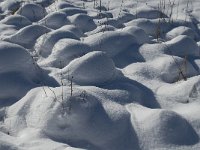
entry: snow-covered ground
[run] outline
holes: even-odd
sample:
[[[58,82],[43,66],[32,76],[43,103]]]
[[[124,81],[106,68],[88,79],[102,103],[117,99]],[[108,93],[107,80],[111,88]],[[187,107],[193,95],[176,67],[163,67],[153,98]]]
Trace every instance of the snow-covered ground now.
[[[60,0],[0,0],[0,150],[200,150],[200,0],[194,0]]]

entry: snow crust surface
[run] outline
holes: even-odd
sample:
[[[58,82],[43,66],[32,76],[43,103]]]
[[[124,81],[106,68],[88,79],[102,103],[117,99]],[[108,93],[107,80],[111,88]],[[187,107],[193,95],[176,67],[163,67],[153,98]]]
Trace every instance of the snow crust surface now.
[[[172,1],[164,0],[100,0],[84,0],[0,0],[0,150],[196,150],[200,149],[200,12],[200,0],[176,0]]]

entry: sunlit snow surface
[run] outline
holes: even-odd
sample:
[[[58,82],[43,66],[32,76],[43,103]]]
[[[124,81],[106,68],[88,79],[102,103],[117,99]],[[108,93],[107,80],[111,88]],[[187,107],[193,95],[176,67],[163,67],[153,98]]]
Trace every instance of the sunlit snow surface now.
[[[200,150],[200,0],[108,0],[83,0],[0,0],[0,150]]]

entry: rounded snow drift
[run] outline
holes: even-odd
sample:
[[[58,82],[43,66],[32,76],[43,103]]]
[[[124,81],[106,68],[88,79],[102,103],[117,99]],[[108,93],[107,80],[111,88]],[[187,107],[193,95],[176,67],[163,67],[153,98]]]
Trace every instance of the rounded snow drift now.
[[[29,53],[22,47],[15,44],[13,44],[6,42],[0,42],[0,73],[15,72],[21,72],[27,75],[28,76],[34,76],[35,74],[35,68],[34,63]]]
[[[77,14],[87,14],[87,11],[85,10],[79,9],[81,8],[71,7],[67,7],[69,8],[65,8],[58,11],[63,12],[68,16],[71,16]]]
[[[71,24],[72,25],[66,25],[60,28],[59,30],[63,30],[71,32],[76,36],[79,38],[85,35],[84,34],[78,27],[77,27]]]
[[[124,107],[118,104],[109,101],[107,105],[102,103],[99,97],[96,96],[87,91],[82,91],[82,88],[73,88],[73,96],[70,96],[70,87],[63,87],[66,95],[61,103],[62,92],[61,87],[56,88],[52,88],[56,95],[58,99],[54,99],[54,95],[51,91],[47,90],[47,96],[44,95],[42,88],[36,88],[32,90],[24,97],[20,101],[9,107],[8,112],[8,116],[5,121],[5,123],[15,134],[18,133],[26,128],[32,127],[34,128],[41,129],[45,135],[49,136],[53,138],[62,140],[67,141],[80,141],[84,141],[89,143],[102,149],[115,149],[119,150],[118,146],[122,147],[126,146],[131,143],[135,144],[136,138],[133,134],[131,137],[131,140],[126,140],[125,144],[123,138],[130,137],[130,121],[129,123],[130,116]],[[116,141],[116,138],[121,141],[123,142]]]
[[[189,37],[185,35],[181,35],[175,38],[170,41],[166,42],[166,43],[168,46],[168,48],[166,52],[165,53],[172,55],[181,56],[179,57],[192,56],[199,56],[199,48],[197,44],[194,40]]]
[[[70,39],[74,39],[78,40],[78,39],[72,32],[61,29],[57,29],[59,30],[55,30],[43,35],[38,38],[36,43],[35,46],[35,50],[43,57],[48,57],[51,53],[54,46],[60,39],[68,38]]]
[[[111,32],[99,33],[95,34],[88,37],[83,40],[89,45],[90,45],[93,50],[96,50],[106,52],[107,55],[110,56],[114,56],[121,52],[125,50],[129,47],[135,44],[137,44],[136,39],[130,34],[126,32],[113,31],[109,31]]]
[[[43,25],[52,29],[57,29],[65,25],[70,24],[71,24],[69,20],[68,21],[66,14],[64,13],[58,12],[54,12],[50,14],[49,14],[38,23],[42,25]]]
[[[61,39],[55,44],[52,50],[52,52],[50,56],[46,59],[40,63],[40,65],[51,66],[51,67],[62,68],[66,66],[71,61],[76,58],[80,57],[91,51],[90,47],[87,45],[77,40],[69,39]]]
[[[154,132],[155,136],[162,141],[166,143],[176,144],[181,145],[189,145],[193,144],[198,141],[198,136],[195,131],[192,127],[186,120],[176,113],[171,111],[163,110],[154,114],[154,118],[152,118],[151,124],[146,129],[146,133],[150,133],[153,131],[157,131],[157,133]]]
[[[1,1],[0,6],[0,7],[3,12],[8,11],[14,12],[15,11],[18,9],[19,9],[20,5],[20,2],[15,0],[5,0],[7,1]]]
[[[24,27],[28,25],[31,25],[32,24],[30,20],[29,21],[26,17],[19,15],[11,15],[13,16],[9,16],[0,21],[0,23],[2,23],[8,25],[13,25],[19,27],[19,28]]]
[[[138,44],[143,44],[149,41],[149,37],[148,36],[143,29],[139,28],[140,27],[129,26],[122,29],[122,31],[124,31],[134,36]]]
[[[31,88],[35,86],[36,85],[32,82],[38,79],[35,66],[33,61],[30,55],[23,47],[13,44],[6,42],[0,42],[0,82],[1,80],[0,89],[1,91],[0,96],[0,100],[12,99],[18,99],[25,95]]]
[[[30,21],[35,22],[40,20],[45,17],[45,16],[47,13],[45,9],[45,8],[42,7],[42,6],[35,4],[26,4],[20,8],[16,13],[25,17],[29,19]]]
[[[49,32],[50,30],[50,29],[40,25],[31,25],[27,26],[21,29],[14,34],[4,39],[7,41],[18,44],[26,48],[31,49],[34,45],[37,39],[42,35]]]
[[[63,69],[63,72],[67,78],[67,75],[70,75],[72,78],[73,76],[73,81],[78,84],[85,85],[91,85],[102,84],[105,82],[115,79],[116,71],[115,65],[114,64],[111,58],[108,57],[105,53],[97,51],[93,51],[95,52],[91,52],[71,62],[67,67]]]
[[[161,109],[150,109],[139,105],[131,104],[128,107],[128,109],[131,114],[131,120],[135,130],[139,132],[139,138],[146,137],[148,138],[143,139],[143,144],[149,148],[151,144],[154,148],[159,146],[175,144],[176,145],[192,145],[198,142],[199,138],[197,134],[193,128],[188,122],[188,121],[181,116],[176,113],[172,111]]]
[[[173,29],[167,33],[166,32],[166,37],[169,41],[170,40],[180,35],[186,35],[191,38],[194,39],[196,39],[197,35],[191,28],[183,26],[178,26],[180,27],[177,27]]]
[[[63,1],[59,1],[57,4],[57,8],[60,9],[68,8],[71,7],[75,7],[75,6],[67,2]]]
[[[108,18],[104,18],[99,20],[98,20],[97,24],[99,24],[99,26],[105,25],[109,25],[119,29],[119,28],[123,28],[124,26],[124,24],[117,20],[113,18],[110,18],[106,19]]]
[[[151,19],[142,18],[138,18],[138,19],[133,20],[129,22],[125,23],[128,26],[135,26],[139,27],[145,31],[145,33],[154,37],[156,37],[158,31],[162,33],[164,33],[168,32],[171,28],[172,27],[168,24],[167,20],[169,19],[153,19],[149,20]],[[159,24],[159,28],[158,28],[158,24]],[[160,29],[160,31],[158,30],[159,29]]]
[[[110,25],[105,25],[107,26],[98,26],[95,30],[88,32],[87,33],[88,36],[102,32],[113,31],[117,30],[116,29],[116,28]]]
[[[143,6],[141,7],[139,7],[137,11],[137,18],[144,18],[151,19],[164,18],[168,18],[167,15],[166,15],[160,11],[151,7]]]
[[[96,24],[94,22],[91,17],[85,14],[77,14],[75,15],[74,15],[69,18],[72,23],[79,28],[84,32],[87,32],[95,29],[96,28]]]

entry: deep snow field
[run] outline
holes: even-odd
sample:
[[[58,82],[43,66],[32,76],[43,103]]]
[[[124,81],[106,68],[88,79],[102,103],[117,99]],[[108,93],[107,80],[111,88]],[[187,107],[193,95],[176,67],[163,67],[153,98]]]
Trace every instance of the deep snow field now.
[[[0,150],[200,150],[200,0],[101,0],[73,0],[0,0]]]

